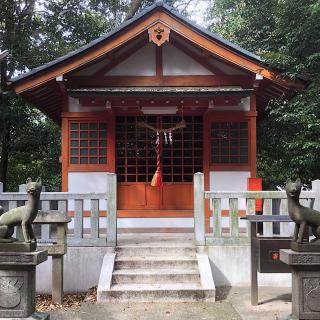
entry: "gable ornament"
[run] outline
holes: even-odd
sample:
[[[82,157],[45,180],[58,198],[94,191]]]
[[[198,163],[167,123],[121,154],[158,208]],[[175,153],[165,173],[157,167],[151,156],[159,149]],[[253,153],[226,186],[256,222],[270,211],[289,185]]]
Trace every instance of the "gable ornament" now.
[[[169,39],[170,29],[161,23],[157,23],[148,29],[149,38],[149,42],[153,42],[154,43],[158,46],[160,46],[166,42],[166,41],[169,42]]]

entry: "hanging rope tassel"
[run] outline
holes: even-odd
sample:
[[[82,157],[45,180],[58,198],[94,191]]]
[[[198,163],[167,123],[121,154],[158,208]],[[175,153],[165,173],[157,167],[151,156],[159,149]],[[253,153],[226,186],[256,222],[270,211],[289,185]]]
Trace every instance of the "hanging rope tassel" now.
[[[158,131],[157,133],[156,148],[157,164],[157,168],[155,173],[153,177],[151,182],[151,186],[156,187],[160,187],[163,185],[162,176],[161,164],[160,145],[160,139]]]

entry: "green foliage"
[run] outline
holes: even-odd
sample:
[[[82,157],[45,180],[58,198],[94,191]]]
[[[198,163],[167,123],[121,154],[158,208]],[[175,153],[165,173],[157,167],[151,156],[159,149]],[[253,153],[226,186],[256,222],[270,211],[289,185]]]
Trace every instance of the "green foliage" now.
[[[299,176],[307,183],[314,179],[320,178],[320,139],[320,39],[319,35],[320,25],[320,0],[307,0],[303,1],[293,0],[216,0],[212,5],[208,17],[212,22],[211,29],[220,33],[225,37],[249,50],[261,55],[265,61],[282,71],[287,76],[294,78],[301,77],[308,80],[309,85],[306,90],[296,95],[293,99],[272,101],[264,114],[259,114],[258,131],[258,174],[263,178],[266,187],[273,187],[284,182],[288,176]]]
[[[71,51],[97,38],[120,24],[124,19],[133,1],[127,0],[0,0],[0,51],[7,49],[10,51],[10,56],[5,63],[0,64],[0,72],[2,79],[0,90],[0,180],[7,182],[7,190],[15,191],[18,185],[24,182],[28,176],[35,178],[40,175],[43,179],[44,184],[49,190],[60,185],[61,179],[61,170],[59,161],[60,149],[60,129],[52,121],[21,99],[12,94],[1,96],[1,92],[8,92],[4,75],[8,79],[17,74],[39,66]],[[139,6],[138,11],[153,3],[153,0],[142,0]],[[184,1],[167,0],[168,4],[173,5]]]
[[[51,190],[55,187],[60,186],[61,182],[61,170],[59,160],[61,150],[60,131],[57,125],[47,118],[38,110],[27,105],[16,96],[11,98],[9,120],[12,125],[11,129],[9,162],[8,171],[8,179],[7,190],[17,191],[18,184],[24,183],[27,177],[37,178],[39,176],[43,178],[43,185],[46,186],[47,190]]]

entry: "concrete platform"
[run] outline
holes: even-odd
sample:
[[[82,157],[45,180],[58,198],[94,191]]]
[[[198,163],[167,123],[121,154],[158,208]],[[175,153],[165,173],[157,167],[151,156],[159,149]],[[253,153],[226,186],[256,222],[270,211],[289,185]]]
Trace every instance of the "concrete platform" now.
[[[94,305],[86,303],[82,305],[79,311],[75,312],[71,312],[57,311],[51,312],[51,320],[71,320],[75,319],[80,320],[146,320],[162,320],[166,319],[171,320],[180,320],[182,319],[195,320],[281,320],[288,319],[291,312],[291,288],[275,287],[261,287],[260,292],[260,305],[253,307],[250,304],[250,292],[248,287],[235,287],[233,288],[218,288],[217,293],[218,302],[213,303],[203,302],[189,302],[185,303],[181,302],[162,302],[156,303],[152,302],[140,303],[142,302],[126,303],[107,303]]]
[[[155,303],[149,302],[147,303],[111,303],[91,305],[85,305],[77,312],[66,312],[56,311],[51,313],[51,320],[106,320],[162,320],[166,319],[171,320],[181,320],[185,319],[192,320],[241,320],[241,318],[229,302],[216,303],[194,302],[183,303],[181,302],[175,303],[165,302]]]
[[[259,306],[251,306],[250,299],[250,291],[249,287],[218,288],[217,292],[217,300],[224,300],[230,302],[243,320],[286,320],[291,313],[291,288],[285,287],[267,287],[259,286]]]

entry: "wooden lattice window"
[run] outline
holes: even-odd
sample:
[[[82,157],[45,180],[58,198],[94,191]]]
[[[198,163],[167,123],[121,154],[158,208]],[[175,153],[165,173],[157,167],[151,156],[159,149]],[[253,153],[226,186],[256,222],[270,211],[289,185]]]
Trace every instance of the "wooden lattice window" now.
[[[181,121],[181,116],[148,116],[143,118],[136,116],[119,116],[116,120],[116,159],[118,179],[119,182],[151,182],[153,176],[156,170],[156,156],[155,147],[156,133],[146,128],[137,126],[137,122],[146,120],[149,124],[159,128],[169,128]],[[173,143],[166,144],[163,134],[160,136],[161,142],[162,165],[163,177],[164,182],[192,182],[194,173],[199,171],[202,172],[203,158],[202,133],[202,117],[194,116],[184,116],[187,126],[185,129],[177,130],[173,132]]]
[[[105,122],[95,121],[69,121],[69,147],[70,145],[69,155],[70,165],[86,164],[107,164],[107,125]]]
[[[248,143],[249,132],[248,131],[248,121],[242,121],[240,122],[213,122],[211,125],[211,163],[216,164],[248,164],[249,160]]]

